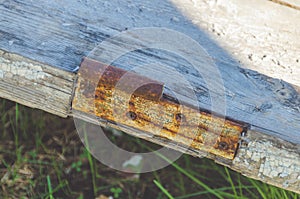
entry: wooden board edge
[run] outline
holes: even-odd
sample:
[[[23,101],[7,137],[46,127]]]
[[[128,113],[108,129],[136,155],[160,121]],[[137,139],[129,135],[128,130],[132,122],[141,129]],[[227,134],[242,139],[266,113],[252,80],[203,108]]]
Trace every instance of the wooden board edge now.
[[[68,117],[71,105],[73,88],[74,86],[75,74],[58,69],[12,53],[9,53],[0,49],[0,97],[34,108],[40,109],[53,114],[63,117]]]
[[[126,126],[122,126],[106,121],[99,122],[99,120],[92,116],[78,111],[74,111],[70,112],[72,99],[74,94],[77,75],[45,65],[18,55],[0,50],[0,97],[8,99],[30,107],[40,109],[62,117],[73,116],[102,126],[115,128],[123,131],[133,136],[141,138],[160,145],[165,146],[169,142],[165,138],[157,136],[150,136],[146,133]],[[175,144],[167,146],[173,149],[197,157],[206,157],[211,159],[218,163],[226,166],[248,177],[300,194],[300,146],[289,143],[278,138],[267,135],[258,131],[249,130],[247,134],[242,137],[237,153],[233,161],[223,159],[211,154],[203,153],[203,151],[192,149],[182,145]],[[22,71],[15,70],[19,65],[27,68],[34,73],[22,73]],[[52,101],[48,98],[54,93],[60,95],[56,100]],[[48,78],[41,78],[44,74]],[[38,97],[43,97],[38,100],[34,99]]]
[[[266,135],[263,133],[255,130],[251,130],[241,139],[241,143],[235,158],[230,167],[234,170],[241,173],[246,176],[281,188],[295,192],[300,194],[300,146],[283,140],[272,136]]]

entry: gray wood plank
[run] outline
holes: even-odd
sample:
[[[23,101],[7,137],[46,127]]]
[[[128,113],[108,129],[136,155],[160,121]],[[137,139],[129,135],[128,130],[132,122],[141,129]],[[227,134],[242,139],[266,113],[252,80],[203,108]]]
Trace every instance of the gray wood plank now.
[[[82,56],[86,55],[100,42],[104,39],[126,29],[142,27],[163,27],[170,28],[184,33],[188,35],[205,46],[207,51],[215,58],[229,62],[234,62],[234,59],[229,56],[226,52],[211,40],[205,33],[195,26],[183,16],[177,10],[170,2],[157,0],[153,1],[138,1],[134,2],[120,1],[108,1],[100,2],[95,0],[83,1],[79,0],[47,1],[21,1],[15,0],[11,1],[1,0],[0,5],[1,26],[0,33],[0,48],[12,52],[25,55],[30,58],[57,67],[67,70],[71,70],[77,67],[80,63]]]
[[[300,89],[284,81],[266,76],[252,70],[241,68],[239,62],[220,46],[202,29],[196,26],[169,1],[164,0],[140,1],[118,1],[74,0],[35,1],[7,0],[0,0],[0,57],[0,96],[6,98],[65,117],[70,115],[91,121],[91,117],[76,112],[70,113],[72,95],[75,78],[75,74],[70,72],[80,65],[82,58],[87,55],[99,44],[106,39],[128,29],[143,27],[160,27],[169,28],[185,34],[193,39],[204,47],[208,54],[214,60],[223,81],[226,103],[224,107],[218,107],[225,110],[216,113],[251,124],[251,128],[245,138],[247,143],[246,147],[240,147],[234,161],[230,163],[220,161],[215,157],[210,157],[218,162],[246,175],[299,193],[300,180],[299,161],[300,129]],[[195,91],[199,106],[211,111],[213,96],[222,96],[222,84],[213,86],[212,90],[208,86],[204,78],[183,58],[173,53],[151,48],[132,52],[120,57],[112,63],[116,66],[128,70],[158,62],[157,67],[149,67],[141,74],[164,82],[166,86],[165,95],[178,95],[187,104],[195,105],[188,92]],[[137,36],[114,42],[109,42],[109,48],[101,49],[110,55],[131,44],[139,44],[143,42],[143,38]],[[122,127],[121,129],[133,135],[164,145],[165,141],[157,137],[149,137],[149,134]],[[176,70],[190,83],[192,88],[172,77],[170,71],[163,69],[161,65],[167,66]],[[210,74],[210,80],[218,79],[218,74],[208,68],[205,74]],[[207,56],[193,56],[196,63],[203,63]],[[188,149],[187,153],[197,156],[203,156],[201,152]],[[174,144],[173,149],[185,151],[184,147]],[[106,121],[103,126],[121,127]]]
[[[10,1],[2,0],[0,4],[0,48],[62,69],[71,71],[79,65],[83,56],[87,55],[98,44],[106,38],[127,29],[150,26],[170,28],[183,33],[189,36],[201,44],[216,63],[224,82],[226,98],[226,116],[251,124],[253,129],[261,131],[295,143],[300,144],[300,119],[299,115],[300,99],[299,94],[292,85],[280,80],[267,77],[254,71],[239,68],[238,62],[219,46],[203,31],[194,25],[187,19],[168,1],[137,1],[133,2],[121,1],[109,1],[101,2],[93,0],[87,1],[74,0],[70,1],[20,1],[16,0]],[[153,62],[161,62],[176,69],[185,75],[195,90],[201,107],[211,109],[211,102],[207,87],[199,75],[183,60],[171,54],[150,49],[139,52],[134,52],[117,60],[115,64],[124,68],[128,68],[130,62],[130,67]],[[175,81],[169,83],[178,87],[174,92],[181,96],[188,102],[190,97],[185,96],[187,88],[183,85],[177,85]],[[201,57],[197,60],[201,62]]]
[[[69,114],[72,96],[75,75],[72,73],[60,70],[25,58],[15,54],[10,53],[0,50],[0,97],[15,101],[33,108],[35,108],[43,110],[62,117],[67,117]]]

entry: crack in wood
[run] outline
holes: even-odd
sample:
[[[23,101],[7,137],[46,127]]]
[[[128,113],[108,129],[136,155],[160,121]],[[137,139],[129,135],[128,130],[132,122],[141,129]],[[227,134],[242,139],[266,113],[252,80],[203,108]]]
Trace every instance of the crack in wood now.
[[[269,1],[282,5],[296,10],[300,10],[300,7],[292,4],[285,1],[279,0],[269,0]]]

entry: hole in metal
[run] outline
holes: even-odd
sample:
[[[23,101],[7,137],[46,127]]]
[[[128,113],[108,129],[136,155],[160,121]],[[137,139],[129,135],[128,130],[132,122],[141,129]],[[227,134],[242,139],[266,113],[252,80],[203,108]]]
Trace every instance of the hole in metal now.
[[[228,144],[225,142],[221,142],[218,144],[218,148],[222,150],[227,150],[228,148]]]
[[[137,114],[131,111],[130,111],[126,113],[126,116],[131,119],[134,120],[138,119],[137,118]]]
[[[184,115],[180,113],[179,113],[175,115],[175,118],[178,123],[181,122],[186,121],[186,119]]]

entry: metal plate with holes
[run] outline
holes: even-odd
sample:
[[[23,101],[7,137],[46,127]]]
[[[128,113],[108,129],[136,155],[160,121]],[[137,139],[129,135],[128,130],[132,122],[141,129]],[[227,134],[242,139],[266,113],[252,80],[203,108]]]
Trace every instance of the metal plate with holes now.
[[[106,65],[91,59],[85,58],[81,65],[81,69],[78,74],[78,81],[74,99],[72,105],[72,109],[85,113],[91,114],[109,121],[138,129],[155,136],[159,136],[182,145],[206,152],[227,159],[233,159],[238,146],[240,136],[244,129],[244,124],[219,117],[214,116],[207,112],[197,110],[186,105],[179,104],[163,96],[163,84],[131,72],[126,71],[116,67]],[[126,75],[126,81],[123,80]]]

